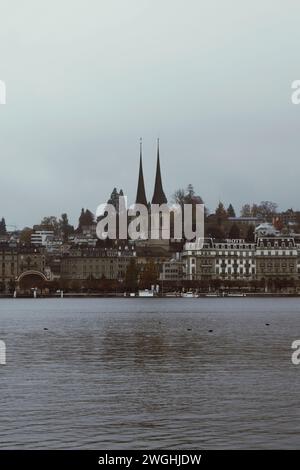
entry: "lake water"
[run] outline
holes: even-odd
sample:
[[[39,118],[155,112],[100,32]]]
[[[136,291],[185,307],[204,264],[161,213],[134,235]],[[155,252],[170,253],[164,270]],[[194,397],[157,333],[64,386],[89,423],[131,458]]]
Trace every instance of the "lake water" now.
[[[0,299],[0,339],[6,342],[7,364],[0,367],[1,398],[0,403],[0,449],[154,449],[289,448],[300,448],[300,367],[291,363],[291,342],[300,338],[300,300],[291,298],[267,299],[203,299]]]

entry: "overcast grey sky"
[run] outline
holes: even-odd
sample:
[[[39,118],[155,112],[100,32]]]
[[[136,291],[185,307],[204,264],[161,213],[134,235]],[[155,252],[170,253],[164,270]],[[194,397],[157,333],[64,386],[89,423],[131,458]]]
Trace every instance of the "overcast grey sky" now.
[[[131,199],[135,196],[138,168],[139,136],[144,138],[144,166],[147,196],[152,196],[155,169],[156,137],[160,136],[162,173],[166,193],[169,197],[176,188],[192,183],[212,211],[219,199],[238,208],[245,202],[269,199],[278,202],[282,209],[291,207],[300,209],[299,189],[300,107],[291,103],[291,81],[300,78],[299,52],[300,36],[300,3],[294,0],[180,0],[0,0],[0,79],[7,83],[7,105],[0,105],[0,147],[1,169],[0,192],[0,217],[5,215],[7,224],[16,224],[19,228],[39,222],[42,216],[68,213],[72,223],[76,223],[82,206],[95,211],[97,205],[106,200],[114,186],[121,187]]]

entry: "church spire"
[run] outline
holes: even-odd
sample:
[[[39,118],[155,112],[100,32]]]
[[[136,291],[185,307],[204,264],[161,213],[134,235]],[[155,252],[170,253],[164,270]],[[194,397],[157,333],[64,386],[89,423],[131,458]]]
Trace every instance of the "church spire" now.
[[[160,165],[159,142],[159,139],[157,139],[157,160],[156,173],[154,191],[152,199],[152,204],[158,204],[160,205],[168,202],[164,192],[162,184],[161,174]]]
[[[145,189],[143,172],[142,159],[142,138],[140,138],[140,156],[139,173],[138,184],[136,198],[135,204],[142,204],[146,206],[147,206],[147,201]]]

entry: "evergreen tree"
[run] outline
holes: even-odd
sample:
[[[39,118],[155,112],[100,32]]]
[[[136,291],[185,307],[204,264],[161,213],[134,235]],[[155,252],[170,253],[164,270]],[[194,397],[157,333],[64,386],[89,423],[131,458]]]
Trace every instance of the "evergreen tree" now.
[[[236,217],[235,211],[231,203],[230,203],[227,209],[227,213],[228,217]]]
[[[4,218],[3,216],[0,222],[0,235],[5,235],[7,232],[6,227],[6,223]]]

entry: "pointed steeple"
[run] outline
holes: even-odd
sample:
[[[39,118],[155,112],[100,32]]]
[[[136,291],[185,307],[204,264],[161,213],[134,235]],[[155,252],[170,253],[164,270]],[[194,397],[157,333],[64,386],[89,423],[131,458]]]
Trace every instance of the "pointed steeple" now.
[[[160,165],[159,142],[159,139],[157,139],[157,160],[156,173],[154,191],[152,199],[152,204],[158,204],[160,205],[168,202],[164,192],[162,184],[161,174]]]
[[[146,206],[147,206],[147,201],[145,189],[143,173],[142,158],[142,138],[140,138],[140,156],[139,173],[138,184],[136,198],[135,204],[142,204]]]

